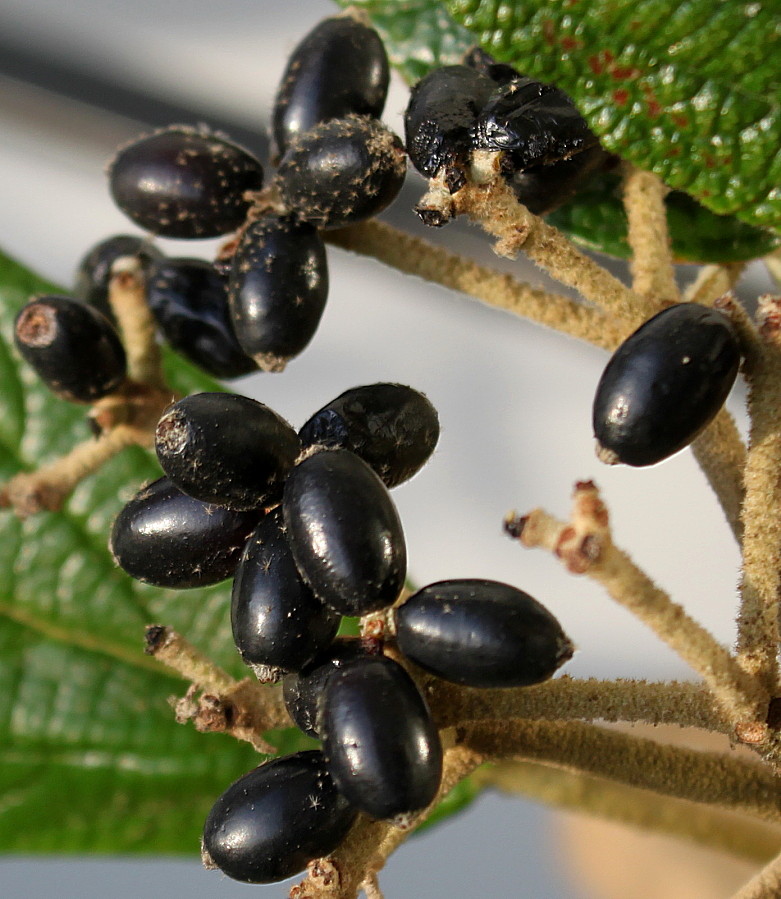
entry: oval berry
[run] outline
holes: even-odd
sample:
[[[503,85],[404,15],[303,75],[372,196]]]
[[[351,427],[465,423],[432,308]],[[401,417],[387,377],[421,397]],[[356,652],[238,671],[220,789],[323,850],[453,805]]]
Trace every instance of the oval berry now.
[[[77,403],[91,403],[115,391],[126,378],[126,354],[119,336],[111,322],[95,308],[68,297],[51,295],[35,298],[21,309],[15,320],[15,344],[20,353],[51,391],[61,398]]]
[[[237,339],[230,318],[227,290],[227,279],[216,271],[213,265],[201,259],[177,258],[160,260],[152,265],[148,280],[148,304],[167,341],[179,353],[205,371],[217,378],[232,379],[257,370],[255,362],[244,352]]]
[[[293,554],[302,575],[322,601],[344,615],[360,616],[391,606],[403,586],[406,569],[406,547],[399,517],[385,485],[365,462],[349,451],[338,449],[318,452],[298,464],[289,475],[284,489],[283,502],[284,517]]]
[[[740,346],[734,329],[728,318],[717,310],[685,302],[669,307],[648,320],[616,350],[599,381],[593,407],[593,423],[600,459],[609,463],[621,462],[633,466],[651,465],[663,460],[691,443],[720,410],[734,382],[740,362]]]
[[[286,708],[295,724],[306,734],[319,739],[318,718],[323,692],[330,675],[351,661],[370,653],[360,639],[352,637],[340,637],[301,668],[300,672],[287,674],[283,680],[283,695]]]
[[[448,681],[475,687],[504,687],[527,686],[547,680],[573,654],[573,647],[555,617],[542,605],[526,593],[509,585],[489,580],[464,579],[434,583],[420,590],[394,611],[399,649],[414,663]]]
[[[260,507],[281,485],[300,451],[300,443],[291,426],[269,407],[243,396],[223,393],[201,393],[184,398],[168,408],[159,421],[156,431],[156,451],[164,472],[184,492],[202,501],[241,510]]]
[[[276,178],[276,186],[283,201],[292,215],[321,229],[338,228],[373,216],[388,206],[400,191],[406,173],[406,156],[399,139],[379,122],[373,119],[353,115],[321,123],[293,142],[281,161]]]
[[[263,180],[263,170],[259,161],[246,150],[206,130],[180,125],[174,125],[138,139],[121,149],[109,166],[110,189],[115,202],[122,211],[138,225],[156,234],[177,238],[203,238],[219,236],[238,228],[243,222],[250,204],[244,197],[245,192],[260,190]]]
[[[246,231],[234,257],[229,290],[230,311],[236,335],[245,353],[253,357],[260,368],[269,371],[282,371],[289,359],[302,352],[314,335],[325,307],[328,291],[328,272],[325,246],[316,229],[306,222],[298,222],[289,217],[266,216],[253,223]]]
[[[114,314],[109,302],[108,293],[112,265],[117,259],[127,256],[136,257],[140,262],[142,270],[145,274],[153,261],[163,258],[163,253],[145,238],[131,235],[116,235],[100,242],[87,252],[80,262],[76,273],[73,293],[75,298],[95,307],[114,322]]]
[[[205,860],[214,864],[231,878],[247,883],[270,883],[285,879],[304,870],[309,861],[329,854],[337,848],[355,820],[357,813],[337,790],[326,769],[322,752],[313,750],[273,759],[240,778],[223,793],[209,812],[204,827],[202,844]]]
[[[442,750],[439,736],[423,697],[414,682],[401,666],[387,657],[369,656],[349,663],[329,676],[325,689],[320,720],[323,749],[330,772],[337,787],[354,806],[374,818],[386,819],[419,811],[433,801],[440,784],[442,769]]]
[[[439,422],[436,410],[424,395],[403,384],[379,383],[354,388],[343,393],[318,411],[300,428],[299,435],[304,447],[322,445],[331,448],[340,447],[354,452],[370,465],[388,487],[394,487],[413,476],[425,463],[434,451],[439,437]]]
[[[272,125],[277,154],[283,154],[291,141],[321,122],[354,114],[379,117],[384,107],[389,81],[389,63],[382,41],[375,30],[349,15],[324,19],[299,44],[290,56],[274,105]]]
[[[167,478],[163,477],[143,488],[124,506],[113,523],[109,546],[116,563],[135,579],[161,587],[180,589],[205,586],[219,582],[233,575],[248,537],[259,521],[260,511],[240,512],[204,503],[185,494]]]
[[[247,542],[234,578],[231,607],[231,618],[234,641],[245,664],[264,670],[257,672],[262,679],[268,679],[272,674],[264,669],[297,671],[333,641],[340,623],[340,616],[317,598],[302,580],[292,556],[283,527],[281,514],[278,510],[268,514],[259,524]]]

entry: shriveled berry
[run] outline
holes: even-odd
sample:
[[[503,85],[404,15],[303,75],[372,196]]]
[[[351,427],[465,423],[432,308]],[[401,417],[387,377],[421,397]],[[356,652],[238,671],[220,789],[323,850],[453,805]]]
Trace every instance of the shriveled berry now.
[[[210,811],[205,823],[202,843],[205,860],[213,863],[231,878],[247,883],[270,883],[285,879],[304,870],[309,861],[330,854],[338,847],[358,814],[337,790],[325,766],[323,753],[313,750],[273,759],[240,778],[222,794]]]
[[[692,303],[684,303],[669,307],[648,320],[617,349],[604,371],[596,391],[592,418],[600,459],[609,463],[621,462],[633,466],[645,466],[660,462],[691,443],[720,410],[734,382],[740,362],[740,346],[734,329],[728,318],[717,310]]]
[[[555,617],[543,606],[525,592],[506,584],[488,580],[464,579],[434,583],[420,590],[394,611],[398,644],[403,654],[416,664],[446,680],[473,687],[504,687],[527,686],[547,680],[573,654],[573,647]]]
[[[295,723],[305,734],[319,739],[318,719],[320,706],[325,686],[330,675],[354,659],[370,654],[361,640],[353,637],[339,637],[328,647],[303,666],[299,672],[286,675],[283,680],[283,693],[286,709]]]
[[[399,517],[386,487],[370,467],[356,455],[345,449],[319,451],[298,464],[289,475],[284,489],[283,508],[288,535],[295,560],[302,575],[320,599],[342,614],[360,616],[385,608],[394,602],[403,586],[406,569],[406,547]]]
[[[312,416],[298,432],[304,446],[320,445],[348,449],[363,458],[374,470],[388,487],[394,487],[413,476],[425,463],[434,451],[439,437],[439,424],[437,412],[424,395],[403,384],[379,383],[354,388],[343,393]]]
[[[402,186],[406,170],[406,155],[398,138],[376,119],[351,115],[341,119],[335,119],[319,124],[292,142],[281,161],[276,178],[276,185],[283,202],[293,215],[321,229],[338,228],[370,217],[380,212],[394,200]]]
[[[234,574],[246,541],[262,514],[259,510],[235,511],[204,503],[185,494],[167,478],[163,477],[143,488],[123,508],[114,521],[109,545],[116,563],[135,579],[161,587],[178,589],[207,586],[224,580]]]
[[[323,749],[329,770],[338,788],[354,806],[374,818],[385,819],[421,810],[434,799],[440,784],[442,769],[442,750],[439,736],[423,697],[412,679],[398,663],[384,656],[367,656],[348,663],[329,677],[325,689],[320,720]]]
[[[80,262],[76,274],[73,292],[74,297],[95,307],[113,321],[114,315],[109,303],[108,292],[112,265],[119,257],[132,256],[140,260],[142,271],[147,272],[150,265],[154,260],[163,258],[163,253],[145,238],[131,235],[116,235],[100,242],[87,252]]]
[[[203,501],[241,510],[261,507],[279,489],[300,450],[299,440],[290,425],[269,407],[243,396],[223,393],[201,393],[184,398],[168,408],[159,421],[156,431],[156,450],[161,466],[170,479],[187,494]]]
[[[162,236],[178,238],[203,238],[219,236],[238,228],[243,222],[249,206],[244,192],[260,190],[263,180],[263,170],[259,161],[246,150],[206,130],[183,125],[174,125],[136,140],[119,151],[109,167],[110,191],[118,207],[140,226]]]
[[[152,265],[148,281],[148,304],[166,339],[176,351],[205,371],[217,378],[232,379],[257,370],[255,362],[244,352],[237,339],[230,319],[227,290],[227,278],[217,272],[213,265],[201,259],[177,258],[160,260]]]
[[[126,376],[126,355],[119,336],[111,322],[95,308],[68,297],[52,295],[35,298],[22,308],[15,320],[15,344],[25,361],[29,363],[51,391],[61,398],[74,402],[91,403],[112,392],[123,382]]]
[[[444,178],[451,192],[458,191],[466,181],[466,170],[474,144],[474,132],[478,116],[496,87],[495,82],[482,72],[464,65],[452,65],[433,70],[413,87],[405,115],[405,145],[412,164],[424,177],[433,178],[443,169]]]
[[[282,156],[291,141],[321,122],[354,114],[379,117],[384,107],[389,81],[389,63],[382,41],[375,30],[349,15],[324,19],[300,42],[291,55],[275,101],[272,123],[277,154]]]
[[[275,509],[262,520],[247,542],[233,582],[231,617],[234,641],[244,662],[252,667],[296,672],[333,641],[340,622],[340,616],[320,601],[303,581],[294,562],[283,527],[281,511]]]
[[[265,371],[281,371],[288,360],[302,352],[314,335],[324,309],[328,293],[328,272],[325,246],[316,229],[306,222],[299,222],[290,217],[268,216],[258,219],[247,229],[235,254],[230,280],[229,301],[234,328],[243,349]]]

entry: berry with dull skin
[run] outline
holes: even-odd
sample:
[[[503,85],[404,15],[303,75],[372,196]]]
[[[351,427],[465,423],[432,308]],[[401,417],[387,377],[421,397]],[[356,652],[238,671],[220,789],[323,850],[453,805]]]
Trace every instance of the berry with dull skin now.
[[[166,475],[184,492],[202,501],[240,510],[262,507],[272,496],[278,493],[300,450],[299,440],[290,425],[269,407],[243,396],[223,393],[201,393],[184,398],[168,408],[159,421],[156,431],[156,448],[158,459]]]
[[[111,393],[121,385],[126,376],[126,354],[119,336],[111,322],[95,308],[68,297],[50,295],[35,298],[21,309],[15,320],[15,345],[22,356],[52,392],[63,399],[78,403],[91,403]]]
[[[220,236],[238,228],[243,223],[250,204],[243,194],[262,188],[263,170],[260,162],[245,149],[207,130],[183,125],[173,125],[136,140],[120,149],[108,168],[111,192],[118,207],[135,223],[155,234],[175,238],[203,238]]]
[[[318,445],[348,449],[364,459],[377,473],[388,487],[394,487],[412,477],[427,461],[435,449],[439,436],[439,422],[436,410],[423,394],[405,385],[388,383],[379,383],[349,389],[319,410],[300,428],[299,435],[304,447]]]
[[[291,55],[276,98],[273,113],[273,134],[277,155],[283,155],[291,141],[321,122],[353,114],[377,117],[381,115],[387,94],[389,79],[389,63],[382,41],[375,30],[349,15],[324,19],[299,43]]]
[[[231,878],[246,883],[271,883],[286,879],[304,870],[309,861],[328,855],[337,848],[356,819],[357,812],[335,787],[320,751],[312,750],[273,759],[243,776],[227,789],[214,804],[205,822],[202,841],[204,860],[215,865]]]
[[[741,352],[736,332],[728,318],[717,310],[692,303],[684,303],[671,306],[649,319],[617,349],[601,376],[595,395],[592,418],[600,459],[611,464],[619,462],[638,467],[656,464],[689,445],[717,414],[730,392],[739,368]]]
[[[414,663],[446,680],[471,687],[503,687],[528,686],[546,681],[573,654],[573,647],[554,616],[528,594],[509,585],[489,580],[465,579],[439,582],[421,589],[394,611],[399,649]]]
[[[361,616],[387,607],[395,601],[403,585],[406,572],[406,546],[400,520],[388,490],[373,470],[358,456],[346,450],[336,449],[317,452],[300,462],[287,477],[282,503],[291,549],[301,574],[321,600],[344,615]]]
[[[306,222],[299,222],[290,217],[268,215],[252,223],[247,229],[235,254],[229,284],[229,301],[234,330],[243,349],[265,371],[281,371],[288,360],[302,352],[314,335],[325,307],[328,291],[328,272],[325,246],[316,229]]]
[[[206,586],[225,580],[234,574],[246,541],[262,514],[259,510],[235,511],[202,502],[185,494],[167,478],[163,477],[143,488],[124,506],[113,523],[109,546],[116,563],[135,579],[161,587],[180,589]]]
[[[399,139],[377,120],[351,115],[341,119],[333,119],[318,125],[293,141],[281,161],[274,184],[289,213],[319,229],[339,228],[374,216],[388,206],[399,194],[406,172],[406,155]]]

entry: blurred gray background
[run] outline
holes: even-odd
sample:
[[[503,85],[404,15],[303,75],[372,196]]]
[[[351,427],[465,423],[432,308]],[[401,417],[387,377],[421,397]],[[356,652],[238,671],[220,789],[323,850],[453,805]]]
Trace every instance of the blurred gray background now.
[[[426,393],[439,411],[443,434],[435,457],[415,479],[394,492],[408,538],[411,577],[419,584],[452,577],[485,577],[508,581],[532,593],[556,614],[580,650],[565,670],[575,676],[688,678],[690,671],[637,622],[588,582],[570,577],[546,554],[522,549],[501,534],[505,512],[543,506],[564,517],[574,481],[595,478],[611,510],[616,541],[727,645],[732,643],[739,555],[713,498],[688,451],[650,470],[606,469],[593,456],[590,413],[593,392],[606,359],[602,352],[446,291],[385,270],[373,262],[329,249],[332,285],[326,313],[311,347],[281,376],[252,376],[236,387],[269,404],[298,427],[316,409],[349,387],[382,380],[407,383]],[[109,200],[103,170],[115,146],[147,129],[174,121],[211,123],[262,154],[272,100],[289,51],[319,19],[336,11],[328,0],[230,0],[219,4],[197,0],[69,0],[0,0],[0,246],[55,281],[69,286],[78,259],[93,243],[113,233],[135,231]],[[380,877],[386,897],[424,896],[463,899],[483,894],[584,899],[591,894],[570,875],[550,837],[552,815],[529,803],[485,795],[464,815],[401,848]],[[218,874],[201,870],[195,846],[190,861],[4,859],[0,864],[0,896],[166,897],[284,896],[285,887],[240,887]],[[425,236],[491,262],[487,241],[477,232],[455,224]],[[423,183],[411,173],[404,196],[384,217],[402,227],[424,234],[410,209]],[[387,105],[385,120],[399,132],[407,89],[396,82]],[[174,255],[209,255],[215,243],[160,241]],[[546,278],[525,261],[495,263],[546,286]],[[742,288],[746,298],[769,288],[763,273],[757,270]],[[743,428],[742,385],[729,401]],[[215,784],[215,798],[227,785]]]

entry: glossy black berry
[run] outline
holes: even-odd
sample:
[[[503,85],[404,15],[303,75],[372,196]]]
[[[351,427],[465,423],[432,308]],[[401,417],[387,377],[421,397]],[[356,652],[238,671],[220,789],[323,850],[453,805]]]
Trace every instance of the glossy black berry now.
[[[299,436],[304,446],[320,445],[348,449],[363,458],[381,478],[387,487],[394,487],[413,476],[425,463],[434,451],[439,437],[439,424],[437,412],[424,395],[403,384],[379,383],[354,388],[345,392],[318,411],[300,429]]]
[[[117,259],[126,256],[131,256],[140,260],[142,271],[147,272],[151,262],[163,258],[163,253],[143,237],[128,235],[116,235],[100,242],[87,252],[80,262],[76,274],[73,292],[74,297],[95,307],[113,321],[114,315],[109,303],[108,292],[111,275],[111,267]]]
[[[340,622],[340,616],[316,598],[300,576],[283,529],[281,512],[275,509],[262,520],[247,542],[234,579],[231,608],[231,618],[234,641],[244,662],[250,666],[296,672],[333,641]]]
[[[148,280],[148,304],[167,341],[179,353],[205,371],[217,378],[232,379],[257,370],[255,362],[244,352],[237,339],[230,318],[227,290],[227,278],[217,272],[213,265],[201,259],[177,258],[160,260],[152,265]]]
[[[285,879],[304,870],[309,861],[329,854],[337,849],[358,814],[337,790],[327,771],[321,751],[312,750],[274,759],[246,774],[226,790],[213,806],[205,822],[202,843],[205,859],[216,864],[228,877],[247,883],[270,883]]]
[[[669,307],[646,322],[617,349],[604,371],[597,388],[593,409],[593,423],[600,458],[607,463],[621,462],[634,466],[652,465],[667,458],[693,441],[719,411],[733,385],[740,362],[740,347],[733,326],[722,312],[696,304],[684,303]]]
[[[164,588],[192,588],[217,583],[233,575],[248,537],[260,519],[261,511],[234,511],[204,503],[183,493],[168,478],[164,477],[143,488],[123,507],[113,524],[109,545],[116,563],[135,579]]]
[[[283,680],[283,693],[286,709],[295,723],[305,734],[319,739],[318,719],[324,689],[330,675],[351,661],[369,654],[368,650],[360,639],[352,637],[340,637],[301,668],[299,672],[286,675]]]
[[[324,19],[299,44],[291,55],[275,101],[272,124],[277,155],[283,155],[291,141],[321,122],[354,114],[379,117],[384,107],[389,81],[389,66],[386,52],[377,31],[348,15]]]
[[[328,678],[323,699],[320,721],[323,749],[330,772],[338,788],[354,806],[374,818],[385,819],[421,810],[434,799],[440,784],[442,768],[442,751],[438,733],[425,702],[413,680],[398,663],[384,656],[368,656],[349,663]]]
[[[441,170],[451,192],[461,189],[466,180],[466,171],[474,145],[474,133],[478,116],[496,87],[494,80],[476,69],[461,64],[434,69],[413,87],[405,115],[405,145],[412,164],[424,177],[433,178]]]
[[[235,254],[230,280],[229,299],[234,329],[245,352],[252,357],[263,370],[281,371],[289,359],[299,354],[308,345],[318,326],[328,295],[328,272],[325,245],[313,225],[290,218],[270,215],[257,220],[247,229]]]
[[[276,178],[277,189],[283,201],[292,214],[320,229],[337,228],[371,217],[386,208],[396,197],[403,183],[406,170],[406,155],[398,138],[376,119],[352,115],[342,119],[333,119],[316,126],[291,143],[280,164]]]
[[[269,407],[243,396],[223,393],[201,393],[184,398],[168,408],[159,421],[156,432],[156,451],[164,472],[183,491],[200,500],[237,509],[259,508],[279,489],[300,450],[299,440],[290,425]]]
[[[573,654],[573,648],[555,617],[542,605],[526,593],[509,585],[489,580],[466,579],[439,582],[423,588],[394,611],[399,649],[414,663],[446,680],[473,687],[504,687],[527,686],[547,680]]]
[[[385,608],[394,602],[403,586],[406,569],[406,547],[399,517],[386,487],[370,467],[356,455],[346,450],[338,449],[317,452],[297,465],[289,475],[284,489],[283,508],[288,535],[295,560],[303,576],[320,599],[344,615],[359,616]]]
[[[175,125],[138,139],[120,150],[109,167],[110,189],[116,204],[134,222],[153,233],[173,238],[202,238],[219,236],[238,228],[243,222],[249,206],[244,192],[260,190],[263,180],[263,170],[259,161],[246,150],[204,129]]]
[[[61,398],[74,402],[91,403],[112,392],[123,382],[126,376],[126,355],[119,336],[111,322],[95,308],[68,297],[51,295],[35,298],[22,308],[15,320],[15,344],[25,361],[31,365],[50,390]]]

